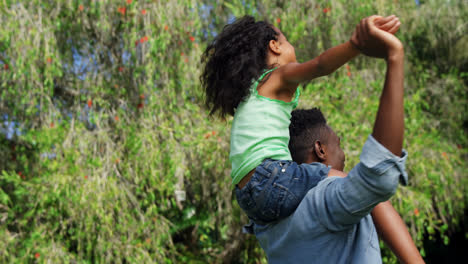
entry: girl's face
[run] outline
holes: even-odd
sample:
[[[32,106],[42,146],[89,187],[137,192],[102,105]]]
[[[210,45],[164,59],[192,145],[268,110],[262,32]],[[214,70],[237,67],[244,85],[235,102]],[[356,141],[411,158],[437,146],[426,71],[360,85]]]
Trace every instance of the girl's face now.
[[[289,63],[293,62],[297,62],[294,48],[288,41],[284,35],[279,29],[275,27],[274,29],[278,32],[278,41],[280,45],[281,51],[281,56],[284,62]]]

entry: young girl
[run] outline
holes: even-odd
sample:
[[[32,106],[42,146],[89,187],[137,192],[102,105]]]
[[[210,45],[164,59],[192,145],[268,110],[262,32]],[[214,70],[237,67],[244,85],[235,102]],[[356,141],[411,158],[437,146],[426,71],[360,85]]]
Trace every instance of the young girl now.
[[[218,112],[223,119],[227,114],[234,116],[231,132],[230,159],[232,166],[232,183],[236,185],[236,195],[239,205],[256,224],[263,224],[281,219],[291,214],[296,208],[306,193],[328,174],[330,167],[321,163],[299,164],[293,162],[288,148],[291,111],[297,106],[300,92],[297,88],[300,83],[331,73],[359,54],[351,40],[366,36],[357,36],[355,32],[350,41],[332,48],[313,59],[303,63],[297,63],[294,48],[279,29],[264,21],[256,21],[252,16],[245,16],[226,26],[223,30],[206,49],[202,57],[204,69],[200,79],[206,93],[206,102],[212,114]],[[395,15],[378,19],[378,27],[394,34],[400,25]],[[366,26],[361,24],[356,27]]]

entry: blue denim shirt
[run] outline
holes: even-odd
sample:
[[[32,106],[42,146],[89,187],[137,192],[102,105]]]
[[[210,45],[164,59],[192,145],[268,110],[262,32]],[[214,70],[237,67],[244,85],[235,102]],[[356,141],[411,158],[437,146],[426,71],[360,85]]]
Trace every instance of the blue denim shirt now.
[[[395,193],[399,180],[405,185],[407,184],[407,175],[405,171],[405,163],[407,156],[407,152],[403,150],[402,157],[397,157],[376,141],[373,137],[370,135],[363,148],[359,163],[349,173],[347,177],[323,177],[316,187],[310,190],[292,215],[278,222],[265,225],[254,224],[253,228],[256,236],[266,253],[269,263],[382,263],[378,239],[372,219],[369,213],[379,203],[387,200]]]

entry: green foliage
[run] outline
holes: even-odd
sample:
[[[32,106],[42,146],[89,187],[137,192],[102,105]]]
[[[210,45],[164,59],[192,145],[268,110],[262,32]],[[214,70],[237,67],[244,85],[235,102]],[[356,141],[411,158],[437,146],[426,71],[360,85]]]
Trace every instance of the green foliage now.
[[[411,1],[305,1],[197,1],[191,0],[169,1],[100,1],[82,0],[40,1],[0,1],[0,112],[22,132],[10,138],[0,134],[0,162],[0,263],[50,262],[55,263],[266,263],[263,253],[254,238],[241,234],[241,226],[248,221],[233,199],[228,158],[230,123],[208,118],[198,80],[200,55],[207,43],[232,17],[248,13],[270,21],[281,29],[296,48],[297,58],[302,61],[312,58],[327,48],[348,40],[356,24],[361,18],[374,14],[397,14],[403,22],[399,34],[406,48],[406,128],[405,147],[410,154],[407,166],[411,185],[400,189],[391,201],[403,218],[422,253],[424,236],[434,239],[439,233],[447,243],[463,221],[467,202],[466,156],[467,152],[466,125],[467,121],[466,86],[467,82],[466,29],[467,6],[460,1],[426,0],[418,7]],[[320,106],[331,125],[341,136],[347,158],[347,170],[357,163],[360,149],[372,127],[384,76],[383,62],[360,56],[330,76],[303,85],[300,107]],[[396,258],[384,247],[384,263],[396,263]]]

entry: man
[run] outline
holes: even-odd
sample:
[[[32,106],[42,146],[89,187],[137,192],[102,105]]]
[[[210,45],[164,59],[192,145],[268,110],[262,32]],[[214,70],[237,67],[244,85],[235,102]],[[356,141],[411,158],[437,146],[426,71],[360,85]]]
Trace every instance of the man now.
[[[319,162],[335,168],[336,171],[332,169],[329,175],[344,177],[347,175],[341,171],[344,169],[345,157],[344,153],[340,145],[340,139],[333,130],[327,123],[325,118],[319,109],[315,108],[307,110],[296,110],[292,112],[290,131],[291,138],[289,146],[293,160],[299,163],[308,163]],[[371,213],[373,221],[379,234],[396,255],[402,263],[423,263],[422,259],[406,227],[398,213],[394,209],[390,202],[386,201],[379,204],[373,209]]]
[[[407,177],[404,166],[407,155],[402,148],[404,127],[403,108],[403,48],[400,41],[394,36],[376,28],[373,21],[376,17],[369,17],[358,24],[359,38],[352,37],[353,43],[367,55],[387,59],[387,74],[373,131],[364,145],[360,159],[362,161],[350,171],[347,177],[341,171],[344,166],[344,155],[339,145],[339,139],[333,131],[327,127],[314,130],[317,136],[305,136],[306,141],[297,141],[305,131],[297,130],[299,121],[292,119],[291,152],[297,162],[321,162],[335,168],[330,170],[327,177],[323,177],[316,187],[310,190],[292,215],[278,222],[270,224],[254,224],[254,233],[268,256],[269,263],[381,263],[381,258],[378,240],[374,223],[370,215],[371,211],[375,222],[382,236],[403,263],[424,263],[399,216],[387,201],[395,192],[400,179],[406,185]],[[300,144],[306,144],[304,149]]]

